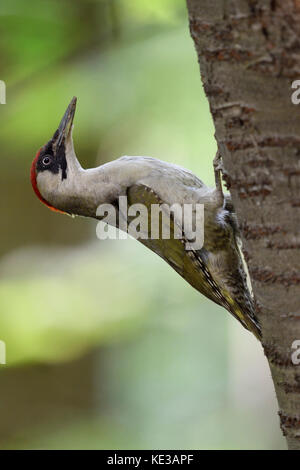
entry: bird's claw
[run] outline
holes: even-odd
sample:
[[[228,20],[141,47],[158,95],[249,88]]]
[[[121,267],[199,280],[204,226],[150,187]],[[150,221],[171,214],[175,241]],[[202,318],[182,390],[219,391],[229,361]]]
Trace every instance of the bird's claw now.
[[[222,171],[223,173],[223,164],[221,155],[219,151],[220,150],[218,150],[215,157],[213,161],[214,171],[217,172]]]
[[[222,186],[221,177],[221,172],[224,173],[222,159],[220,152],[218,150],[214,159],[213,162],[215,177],[215,179],[216,189],[219,195],[220,200],[223,204],[224,198]]]

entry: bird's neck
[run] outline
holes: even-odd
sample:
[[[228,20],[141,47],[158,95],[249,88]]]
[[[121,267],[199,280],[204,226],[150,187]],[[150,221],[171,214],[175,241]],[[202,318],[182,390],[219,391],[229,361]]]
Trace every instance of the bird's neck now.
[[[100,204],[112,202],[115,196],[115,186],[109,183],[105,174],[101,167],[85,170],[78,166],[72,166],[67,168],[67,178],[63,179],[46,171],[38,175],[37,184],[39,190],[44,200],[48,206],[65,213],[96,218],[97,209]]]

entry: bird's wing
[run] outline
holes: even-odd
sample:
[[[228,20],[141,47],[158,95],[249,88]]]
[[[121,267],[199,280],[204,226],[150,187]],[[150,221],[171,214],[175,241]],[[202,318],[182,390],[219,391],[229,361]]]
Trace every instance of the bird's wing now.
[[[161,257],[190,284],[204,295],[219,305],[225,306],[223,302],[227,302],[203,261],[199,252],[191,249],[187,250],[188,241],[184,234],[179,238],[174,237],[176,223],[172,214],[169,219],[170,221],[170,239],[164,239],[161,237],[164,227],[165,219],[161,216],[159,235],[159,239],[152,239],[150,231],[151,227],[151,214],[153,209],[153,205],[159,205],[164,210],[162,205],[165,204],[156,193],[150,188],[142,184],[137,184],[128,188],[127,192],[128,202],[128,206],[135,204],[141,203],[145,205],[147,209],[148,235],[147,239],[140,238],[138,240]],[[130,217],[128,219],[130,224]]]
[[[220,280],[220,276],[215,276],[215,271],[208,261],[205,254],[205,249],[199,250],[193,250],[183,232],[180,238],[174,237],[176,222],[172,213],[169,218],[170,230],[170,236],[167,240],[162,238],[165,220],[162,216],[160,223],[159,237],[156,239],[151,238],[151,216],[154,204],[161,207],[163,212],[164,203],[160,198],[155,191],[143,184],[135,184],[127,189],[128,206],[135,204],[142,204],[147,208],[147,212],[139,218],[140,222],[147,226],[147,233],[138,240],[161,257],[192,286],[212,301],[225,308],[247,329],[251,330],[259,339],[260,335],[260,330],[255,318],[243,311],[239,304],[232,296],[224,284]],[[235,269],[233,277],[236,283],[239,280],[243,281],[241,273]],[[127,221],[130,223],[130,216]],[[247,288],[243,283],[243,288]]]

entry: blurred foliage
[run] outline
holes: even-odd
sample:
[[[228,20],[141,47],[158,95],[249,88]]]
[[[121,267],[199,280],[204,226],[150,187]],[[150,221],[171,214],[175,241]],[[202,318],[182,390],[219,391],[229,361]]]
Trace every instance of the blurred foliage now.
[[[213,184],[212,159],[216,149],[208,106],[201,85],[195,51],[189,33],[185,2],[181,0],[44,0],[6,0],[0,4],[0,50],[2,63],[0,79],[7,83],[7,105],[0,106],[1,172],[0,177],[1,189],[2,243],[0,249],[0,336],[7,344],[7,370],[12,373],[12,383],[17,384],[18,371],[26,371],[29,364],[58,364],[67,360],[72,361],[92,349],[98,362],[92,377],[92,392],[97,403],[90,413],[73,414],[65,402],[69,419],[49,423],[52,416],[63,415],[61,406],[45,396],[47,410],[39,410],[35,402],[23,402],[30,415],[43,417],[27,423],[19,407],[12,433],[8,439],[6,431],[13,421],[14,397],[4,391],[6,374],[0,374],[1,389],[0,414],[6,417],[0,427],[7,448],[240,448],[275,448],[283,444],[274,419],[274,399],[270,380],[264,371],[262,387],[267,392],[256,391],[255,406],[247,394],[236,394],[231,375],[242,370],[230,359],[229,351],[235,341],[232,331],[236,327],[243,338],[239,349],[256,353],[251,379],[256,384],[256,371],[264,367],[258,343],[245,332],[220,308],[202,297],[156,256],[134,241],[95,242],[95,222],[79,219],[71,219],[47,211],[34,196],[29,180],[29,169],[36,150],[51,138],[72,95],[79,97],[74,136],[78,156],[84,166],[93,166],[126,154],[154,156],[189,168],[208,184]],[[90,373],[82,368],[77,374]],[[8,402],[13,409],[5,410]]]
[[[39,362],[49,362],[65,360],[78,355],[94,345],[117,337],[126,335],[129,328],[135,330],[139,327],[142,316],[148,313],[141,297],[135,295],[138,279],[132,278],[127,272],[126,263],[121,265],[112,263],[110,250],[101,253],[98,247],[86,246],[81,250],[48,250],[38,248],[8,257],[1,264],[1,273],[3,280],[0,285],[1,334],[5,339],[8,352],[8,361],[10,365],[32,361]],[[106,291],[111,293],[111,282],[117,276],[124,280],[118,286],[118,296],[105,295]],[[140,289],[147,287],[141,284]]]

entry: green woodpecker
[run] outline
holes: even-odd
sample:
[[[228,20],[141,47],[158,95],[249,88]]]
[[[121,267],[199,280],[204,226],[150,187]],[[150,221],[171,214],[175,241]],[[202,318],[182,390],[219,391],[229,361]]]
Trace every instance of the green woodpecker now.
[[[187,282],[211,300],[225,308],[259,339],[261,336],[260,327],[255,317],[252,297],[248,288],[240,250],[237,242],[238,232],[235,214],[229,195],[223,196],[219,160],[215,158],[215,168],[216,188],[210,188],[189,171],[178,166],[148,157],[132,157],[126,156],[92,169],[83,169],[78,161],[74,149],[72,135],[73,122],[76,106],[76,98],[73,98],[66,111],[58,128],[49,142],[38,151],[31,168],[31,180],[33,188],[38,197],[48,207],[59,212],[100,219],[97,210],[101,204],[113,204],[120,213],[118,202],[120,196],[126,196],[129,207],[134,204],[143,204],[148,210],[150,215],[153,207],[177,204],[181,207],[189,205],[193,207],[192,216],[194,221],[195,205],[200,204],[204,207],[204,241],[200,248],[193,248],[189,243],[189,239],[183,231],[181,237],[162,238],[161,233],[158,238],[145,237],[140,239],[142,243],[160,256],[174,268]],[[178,222],[174,213],[171,223],[174,232]],[[114,225],[120,226],[121,213]]]

